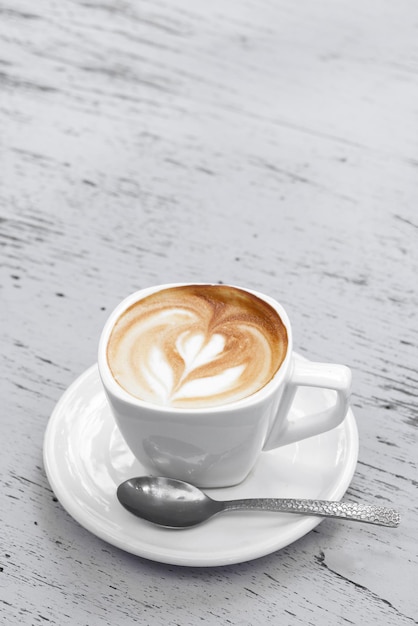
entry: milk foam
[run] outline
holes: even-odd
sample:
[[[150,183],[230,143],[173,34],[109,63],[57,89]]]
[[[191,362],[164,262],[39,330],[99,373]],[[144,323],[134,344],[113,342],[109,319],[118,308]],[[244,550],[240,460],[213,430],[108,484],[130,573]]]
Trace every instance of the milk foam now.
[[[116,381],[130,394],[148,402],[176,407],[204,407],[232,402],[253,394],[270,380],[284,359],[287,348],[286,330],[277,313],[268,304],[252,295],[236,288],[212,285],[189,285],[164,289],[143,299],[125,311],[117,321],[109,339],[107,355],[109,366]]]

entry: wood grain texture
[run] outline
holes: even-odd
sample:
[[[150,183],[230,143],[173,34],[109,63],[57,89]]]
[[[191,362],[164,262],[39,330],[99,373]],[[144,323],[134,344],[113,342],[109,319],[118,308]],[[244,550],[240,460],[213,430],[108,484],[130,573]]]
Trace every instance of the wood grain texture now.
[[[418,5],[412,0],[301,1],[279,0],[213,2],[106,0],[0,0],[0,92],[1,394],[0,622],[6,624],[151,625],[240,624],[355,624],[407,626],[418,623],[417,576],[417,419],[418,127]],[[139,559],[105,544],[72,521],[53,496],[42,466],[42,438],[52,409],[66,387],[95,360],[98,338],[107,313],[128,293],[149,285],[183,280],[222,281],[259,289],[282,300],[293,321],[296,350],[313,359],[346,363],[354,370],[353,405],[360,433],[360,460],[348,495],[351,499],[393,505],[401,510],[402,523],[398,531],[326,521],[301,540],[273,555],[236,566],[208,569],[171,567]]]

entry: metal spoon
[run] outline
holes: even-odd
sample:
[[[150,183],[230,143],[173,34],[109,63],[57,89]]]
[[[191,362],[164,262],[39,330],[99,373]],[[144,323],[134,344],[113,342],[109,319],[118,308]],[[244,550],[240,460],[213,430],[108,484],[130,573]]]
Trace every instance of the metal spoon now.
[[[395,509],[355,503],[321,500],[291,499],[247,499],[224,501],[213,500],[198,488],[186,482],[163,477],[144,477],[130,478],[117,488],[117,496],[121,504],[132,513],[139,517],[159,525],[174,528],[184,528],[196,525],[223,511],[242,510],[254,510],[271,511],[347,519],[385,526],[394,527],[398,526],[400,519],[399,514]]]

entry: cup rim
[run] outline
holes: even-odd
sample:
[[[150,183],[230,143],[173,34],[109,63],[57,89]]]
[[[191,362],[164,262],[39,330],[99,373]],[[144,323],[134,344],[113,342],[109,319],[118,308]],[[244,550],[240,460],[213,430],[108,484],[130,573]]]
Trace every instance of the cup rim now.
[[[111,312],[106,321],[100,336],[98,350],[98,366],[100,377],[106,393],[125,403],[151,412],[178,415],[202,415],[235,410],[245,408],[250,408],[269,397],[286,379],[293,348],[292,331],[289,318],[283,306],[273,298],[256,290],[229,283],[217,283],[193,281],[162,284],[148,287],[133,292],[122,300]],[[150,294],[166,289],[188,285],[205,286],[224,286],[234,288],[254,295],[273,307],[286,328],[288,341],[286,356],[269,382],[252,394],[238,400],[218,405],[203,407],[177,407],[149,402],[133,396],[117,383],[110,370],[107,359],[107,346],[111,331],[115,323],[125,310]]]

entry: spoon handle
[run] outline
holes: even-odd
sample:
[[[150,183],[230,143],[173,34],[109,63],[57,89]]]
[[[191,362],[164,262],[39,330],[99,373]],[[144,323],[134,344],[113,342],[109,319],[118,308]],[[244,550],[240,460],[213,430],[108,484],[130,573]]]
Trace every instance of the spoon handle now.
[[[321,500],[295,499],[244,499],[240,500],[223,501],[224,506],[222,510],[262,510],[337,518],[363,522],[390,527],[398,527],[400,520],[399,514],[395,509],[378,506],[349,502],[344,502]]]

